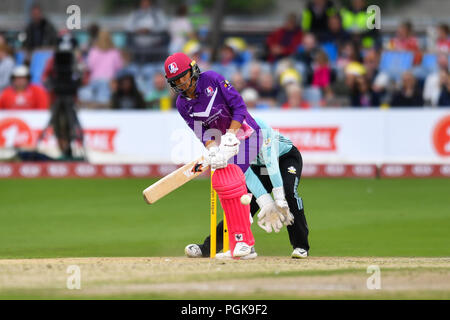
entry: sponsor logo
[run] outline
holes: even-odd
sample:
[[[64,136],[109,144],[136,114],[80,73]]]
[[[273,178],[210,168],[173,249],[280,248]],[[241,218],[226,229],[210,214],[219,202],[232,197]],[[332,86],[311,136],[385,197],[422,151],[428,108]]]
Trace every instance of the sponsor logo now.
[[[441,156],[450,156],[450,115],[441,119],[437,124],[434,129],[433,136],[433,144],[436,152]]]
[[[210,97],[211,96],[213,95],[214,91],[212,87],[210,86],[206,88],[205,91],[206,95]]]
[[[383,170],[386,175],[389,176],[402,176],[405,172],[405,167],[402,165],[386,165]]]
[[[75,167],[75,173],[77,176],[84,177],[89,177],[94,176],[97,172],[97,170],[95,166],[87,164],[80,164]]]
[[[2,165],[0,163],[0,177],[8,177],[12,175],[13,171],[13,169],[11,165],[6,165],[8,164]]]
[[[308,165],[304,165],[302,170],[302,174],[305,176],[313,176],[317,174],[318,174],[319,170],[319,166],[317,165],[310,164]]]
[[[175,165],[159,165],[158,170],[159,174],[163,176],[164,176],[174,171],[179,168]]]
[[[5,118],[0,121],[0,147],[6,148],[17,147],[29,146],[33,145],[34,137],[31,129],[25,122],[20,119],[16,118]]]
[[[357,176],[370,176],[374,175],[375,167],[368,165],[356,165],[352,167],[352,172]]]
[[[64,164],[49,164],[47,168],[47,171],[50,176],[55,177],[63,177],[68,175],[69,171],[68,166]]]
[[[430,176],[433,172],[433,167],[429,165],[414,165],[412,168],[412,173],[417,176]]]
[[[345,174],[346,169],[344,165],[326,165],[325,168],[325,172],[327,175],[334,176],[341,176]]]
[[[106,176],[111,177],[119,177],[124,176],[125,172],[125,170],[123,166],[119,165],[107,165],[103,167],[103,172]]]
[[[290,166],[287,170],[289,171],[287,172],[295,175],[296,173],[296,168],[292,166]]]
[[[441,174],[445,176],[450,176],[450,165],[442,165],[440,169]]]
[[[311,152],[333,152],[337,151],[336,138],[339,128],[337,127],[283,127],[281,128],[275,128],[283,135],[290,139],[297,148],[302,151]]]
[[[241,234],[235,234],[235,240],[238,242],[243,240],[243,235]]]
[[[29,178],[33,178],[39,176],[41,172],[41,168],[39,165],[29,164],[25,164],[20,167],[19,172],[21,176]]]
[[[151,172],[151,167],[147,165],[133,165],[130,167],[130,171],[131,175],[138,177],[147,176],[149,176]]]
[[[179,70],[176,63],[174,62],[173,62],[169,64],[168,67],[170,73],[173,74],[177,72]]]

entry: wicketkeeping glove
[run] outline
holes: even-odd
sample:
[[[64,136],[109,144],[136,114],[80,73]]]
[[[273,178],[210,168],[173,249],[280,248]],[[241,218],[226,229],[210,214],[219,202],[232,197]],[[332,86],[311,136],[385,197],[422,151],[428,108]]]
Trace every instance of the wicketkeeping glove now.
[[[284,217],[275,204],[270,194],[265,194],[256,199],[256,201],[260,207],[260,211],[257,216],[258,218],[258,225],[264,230],[269,233],[273,232],[272,231],[272,227],[277,234],[283,226]]]
[[[290,212],[288,204],[285,198],[285,194],[284,189],[283,187],[272,188],[272,192],[274,196],[275,203],[279,210],[280,210],[284,217],[284,225],[289,225],[293,224],[294,220],[294,215]]]

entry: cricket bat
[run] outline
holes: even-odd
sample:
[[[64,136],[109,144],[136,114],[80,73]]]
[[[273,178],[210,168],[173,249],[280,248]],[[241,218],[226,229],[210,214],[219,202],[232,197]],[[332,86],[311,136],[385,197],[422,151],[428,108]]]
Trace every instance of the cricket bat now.
[[[203,155],[201,157],[188,163],[162,178],[147,188],[143,192],[144,198],[148,204],[152,204],[168,194],[201,174],[207,170],[209,166],[205,161]]]

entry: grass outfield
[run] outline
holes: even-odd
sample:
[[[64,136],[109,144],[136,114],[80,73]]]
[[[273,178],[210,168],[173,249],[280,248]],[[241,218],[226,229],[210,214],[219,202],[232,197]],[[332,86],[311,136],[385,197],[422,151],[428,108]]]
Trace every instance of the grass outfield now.
[[[209,229],[209,180],[192,181],[150,207],[144,201],[140,192],[153,181],[146,179],[91,179],[44,179],[34,180],[19,179],[15,180],[0,180],[0,258],[103,257],[183,256],[185,244],[202,241]],[[416,256],[429,257],[450,256],[450,179],[399,179],[395,180],[349,179],[304,179],[300,185],[300,193],[303,198],[310,230],[311,256]],[[277,234],[267,234],[254,223],[257,253],[262,256],[289,256],[292,250],[285,230]]]
[[[20,179],[16,180],[0,180],[0,299],[264,299],[450,299],[450,216],[450,179],[370,180],[334,179],[305,179],[301,184],[300,192],[304,200],[310,231],[311,257],[305,260],[290,260],[291,249],[286,230],[276,234],[267,234],[254,223],[258,259],[251,261],[228,261],[183,258],[185,244],[202,241],[209,229],[209,180],[195,180],[150,207],[144,201],[140,192],[153,181],[146,179],[99,180],[67,179],[49,179],[33,180]],[[82,278],[82,290],[67,290],[67,266],[74,264],[80,267]],[[377,265],[381,267],[382,290],[367,290],[368,265]]]

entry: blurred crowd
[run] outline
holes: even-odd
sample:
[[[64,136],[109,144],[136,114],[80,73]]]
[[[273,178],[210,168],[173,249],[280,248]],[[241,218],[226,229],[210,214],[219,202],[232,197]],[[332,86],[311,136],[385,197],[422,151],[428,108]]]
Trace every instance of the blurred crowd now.
[[[48,109],[52,100],[52,88],[46,84],[53,63],[52,52],[61,46],[61,37],[71,37],[74,43],[75,63],[80,75],[80,84],[77,90],[77,103],[82,108],[171,110],[174,106],[174,95],[167,85],[163,72],[163,62],[167,55],[181,50],[197,61],[202,71],[214,70],[224,75],[241,94],[249,108],[264,109],[304,109],[342,107],[446,107],[450,106],[450,85],[449,62],[450,45],[449,26],[443,23],[435,26],[427,35],[418,35],[410,21],[401,21],[394,35],[387,35],[381,30],[367,28],[367,4],[365,0],[352,0],[349,7],[338,6],[332,0],[311,0],[302,11],[290,14],[279,28],[270,32],[263,43],[251,45],[241,37],[230,37],[223,39],[218,58],[213,61],[208,36],[193,27],[186,5],[180,5],[174,15],[169,17],[149,0],[141,0],[125,22],[119,38],[114,38],[113,34],[95,23],[87,31],[87,40],[80,44],[75,34],[65,30],[57,31],[40,6],[36,4],[31,11],[31,20],[24,31],[23,47],[13,49],[4,36],[0,35],[0,109]]]

